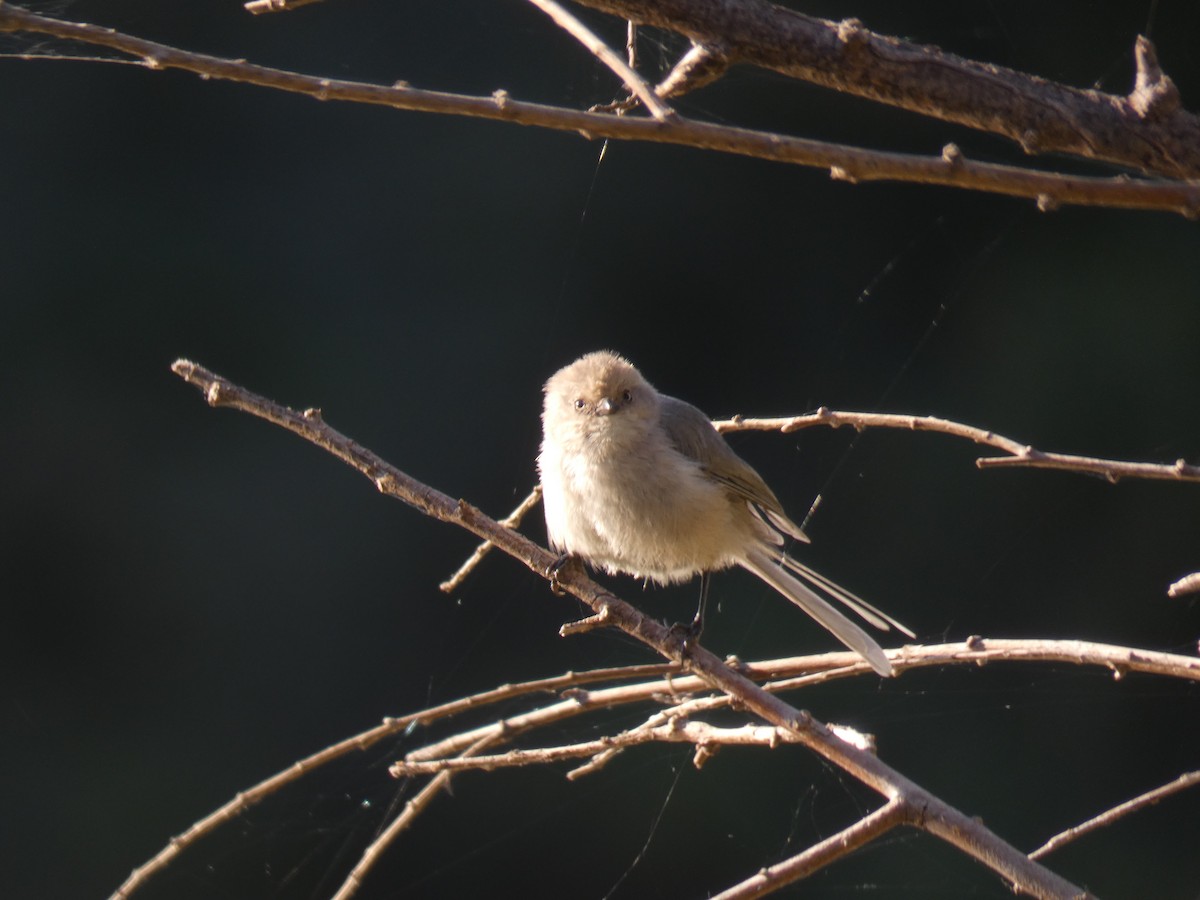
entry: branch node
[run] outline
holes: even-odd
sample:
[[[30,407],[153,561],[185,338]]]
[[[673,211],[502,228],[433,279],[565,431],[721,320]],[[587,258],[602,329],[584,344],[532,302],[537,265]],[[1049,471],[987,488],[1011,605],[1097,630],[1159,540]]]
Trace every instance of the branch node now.
[[[610,760],[621,751],[619,748],[611,748],[598,753],[590,760],[586,763],[566,773],[566,779],[573,781],[599,770]]]
[[[609,608],[606,604],[595,614],[573,622],[566,623],[560,627],[559,633],[561,637],[567,637],[585,633],[606,626],[610,617]]]
[[[1177,110],[1181,103],[1179,92],[1172,80],[1161,69],[1153,43],[1146,36],[1138,35],[1135,45],[1136,74],[1134,87],[1127,99],[1128,104],[1141,119],[1161,118]]]
[[[392,89],[398,91],[406,91],[410,89],[411,85],[407,80],[397,80],[392,85]]]
[[[310,421],[320,423],[324,422],[321,408],[311,407],[304,410],[302,414],[304,418]]]
[[[830,167],[830,176],[831,180],[844,181],[852,184],[857,183],[857,178],[844,166],[836,165]]]
[[[508,106],[509,95],[507,91],[503,89],[496,89],[491,96],[493,101],[498,109],[503,110]]]
[[[653,90],[658,97],[665,99],[676,97],[704,86],[720,78],[730,66],[730,59],[724,46],[714,43],[693,43],[692,47],[680,59],[668,74]]]
[[[833,724],[828,724],[829,730],[841,740],[862,751],[877,755],[877,743],[875,737],[871,734],[862,732],[848,726]]]
[[[750,669],[740,657],[735,654],[730,654],[724,660],[725,665],[734,671],[744,675],[749,673]]]
[[[837,26],[836,35],[839,41],[843,44],[846,50],[863,48],[869,41],[870,33],[864,26],[863,22],[857,18],[847,18],[840,21]]]
[[[1056,198],[1049,194],[1044,192],[1037,195],[1036,202],[1038,210],[1042,212],[1052,212],[1058,210],[1062,203]]]
[[[703,742],[697,744],[692,762],[694,767],[698,770],[702,768],[706,762],[715,755],[719,745],[715,746]]]
[[[560,697],[566,700],[570,700],[582,707],[588,705],[591,700],[591,693],[585,689],[579,688],[570,688],[561,692]]]
[[[969,635],[964,643],[966,649],[970,651],[980,652],[986,649],[986,645],[984,639],[979,635]]]
[[[941,156],[942,160],[952,168],[961,166],[963,159],[963,155],[961,150],[956,143],[951,142],[946,144],[942,149]]]

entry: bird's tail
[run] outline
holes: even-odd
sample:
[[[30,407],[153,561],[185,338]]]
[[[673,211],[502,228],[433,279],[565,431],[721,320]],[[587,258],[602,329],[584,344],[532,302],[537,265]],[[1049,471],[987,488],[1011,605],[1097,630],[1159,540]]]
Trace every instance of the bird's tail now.
[[[740,564],[766,582],[810,615],[848,647],[862,656],[876,672],[885,677],[893,675],[893,668],[880,646],[858,626],[795,577],[766,550],[756,548],[749,551]],[[782,557],[787,563],[794,564],[797,572],[824,590],[837,589],[830,594],[875,624],[878,620],[885,629],[889,622],[911,635],[907,630],[867,604],[817,574],[787,557]]]
[[[870,624],[884,632],[894,628],[908,637],[915,639],[916,635],[911,629],[881,610],[826,577],[785,554],[779,559],[779,563],[809,584],[814,586],[853,611]]]

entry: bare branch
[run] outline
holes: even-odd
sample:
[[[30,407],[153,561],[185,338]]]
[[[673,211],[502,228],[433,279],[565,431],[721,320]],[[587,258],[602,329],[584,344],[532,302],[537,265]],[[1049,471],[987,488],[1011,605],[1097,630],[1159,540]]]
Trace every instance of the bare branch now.
[[[147,69],[184,69],[206,78],[230,80],[330,100],[387,106],[400,109],[483,118],[578,133],[586,137],[659,142],[829,170],[833,177],[852,181],[885,180],[942,185],[1032,199],[1045,211],[1065,204],[1170,211],[1193,217],[1200,214],[1200,183],[1150,181],[1143,179],[1082,177],[972,161],[952,152],[935,157],[883,152],[691,120],[678,115],[660,120],[579,111],[514,100],[502,90],[487,98],[416,89],[402,82],[389,86],[317,77],[185,51],[89,24],[67,22],[41,16],[0,1],[0,31],[28,31],[108,47],[141,59]]]
[[[628,19],[681,33],[699,44],[719,43],[732,60],[769,69],[809,82],[943,120],[1004,135],[1032,154],[1063,152],[1178,178],[1200,178],[1200,117],[1181,109],[1155,63],[1139,65],[1139,82],[1129,97],[1075,88],[999,66],[965,59],[933,47],[873,33],[855,18],[836,22],[812,17],[760,0],[577,0],[582,4]],[[1149,40],[1138,38],[1138,53],[1150,61]],[[1148,101],[1143,85],[1152,85],[1153,99]]]
[[[443,790],[448,790],[453,773],[447,770],[439,773],[410,800],[405,805],[404,809],[370,844],[331,900],[349,900],[358,890],[368,872],[382,854],[413,822]],[[460,758],[469,758],[496,742],[497,738],[484,738],[463,752]]]
[[[1173,598],[1183,596],[1192,593],[1200,592],[1200,571],[1186,576],[1171,584],[1168,589],[1168,595]]]
[[[1017,639],[985,639],[975,635],[964,642],[937,645],[909,646],[888,655],[898,672],[919,668],[996,663],[1062,663],[1103,668],[1119,681],[1132,672],[1200,682],[1200,658],[1093,642]],[[732,702],[728,695],[691,696],[710,687],[695,675],[669,675],[664,679],[587,691],[573,690],[561,701],[457,734],[409,752],[406,759],[415,761],[449,757],[470,746],[475,741],[488,735],[525,733],[550,724],[557,724],[580,713],[666,697],[675,703],[669,711],[674,715],[689,716],[726,707]],[[782,693],[849,677],[870,675],[870,667],[854,652],[837,651],[814,656],[792,657],[748,663],[733,659],[728,663],[770,693]],[[854,743],[856,738],[843,732],[842,739]]]
[[[445,593],[451,593],[460,586],[493,547],[490,542],[485,541],[478,546],[472,554],[452,576],[439,585],[439,589]],[[506,527],[515,529],[520,525],[526,515],[541,501],[541,489],[539,484],[530,493],[505,519],[500,520],[500,524]]]
[[[1056,835],[1030,854],[1030,859],[1039,859],[1059,848],[1099,828],[1107,825],[1127,815],[1154,804],[1171,795],[1200,783],[1200,771],[1193,771],[1182,775],[1167,784],[1146,792],[1101,814]]]
[[[870,428],[883,428],[937,432],[967,439],[975,443],[990,446],[1010,455],[1005,457],[984,457],[975,461],[978,468],[1016,467],[1055,469],[1101,476],[1113,483],[1123,478],[1200,482],[1200,466],[1192,465],[1181,459],[1169,464],[1130,462],[1041,451],[991,431],[936,417],[895,414],[834,411],[822,407],[813,413],[792,417],[768,418],[735,418],[715,421],[714,426],[721,432],[751,431],[777,431],[788,433],[815,426],[841,427],[848,426],[860,431]]]
[[[636,71],[613,51],[590,29],[554,0],[528,0],[547,14],[556,24],[574,37],[620,78],[632,94],[637,97],[655,119],[662,121],[675,114],[673,110],[659,99],[652,87],[646,83]]]
[[[607,610],[611,624],[670,659],[679,661],[712,688],[735,697],[740,705],[775,726],[790,731],[803,744],[887,798],[901,798],[908,808],[921,811],[921,828],[981,862],[1024,891],[1039,897],[1074,898],[1085,894],[1081,889],[1036,863],[975,820],[953,808],[871,754],[845,742],[812,717],[767,692],[698,644],[685,645],[681,637],[600,587],[575,567],[557,569],[557,583],[596,611]],[[409,476],[325,424],[315,410],[300,413],[252,393],[191,362],[179,359],[172,367],[179,376],[200,389],[211,406],[239,409],[285,428],[327,450],[371,479],[380,491],[401,500],[429,516],[464,528],[491,542],[548,579],[554,574],[554,555],[510,529],[506,529],[464,501],[456,501]]]
[[[256,15],[267,13],[290,11],[294,9],[316,3],[323,0],[250,0],[243,4],[246,10]]]
[[[819,869],[848,854],[911,818],[913,813],[894,799],[857,822],[786,861],[764,868],[749,879],[714,896],[712,900],[748,900],[766,895],[808,876]]]
[[[718,727],[705,722],[687,720],[681,717],[660,715],[643,725],[618,734],[591,741],[558,747],[519,749],[496,755],[422,760],[406,760],[393,764],[390,770],[394,776],[429,775],[445,771],[480,770],[488,771],[498,768],[518,767],[533,764],[544,764],[595,756],[599,754],[653,742],[681,742],[699,745],[725,745],[774,747],[781,743],[800,743],[799,737],[791,731],[774,727],[749,725],[729,728]]]
[[[330,746],[300,761],[243,792],[175,837],[155,856],[140,867],[113,893],[111,900],[127,898],[151,877],[159,872],[187,848],[268,796],[322,766],[352,752],[365,750],[386,737],[397,734],[414,725],[427,725],[435,721],[499,702],[530,694],[565,690],[600,681],[661,675],[679,668],[669,663],[635,667],[607,668],[537,680],[515,685],[507,685],[401,717],[385,719],[381,725]]]

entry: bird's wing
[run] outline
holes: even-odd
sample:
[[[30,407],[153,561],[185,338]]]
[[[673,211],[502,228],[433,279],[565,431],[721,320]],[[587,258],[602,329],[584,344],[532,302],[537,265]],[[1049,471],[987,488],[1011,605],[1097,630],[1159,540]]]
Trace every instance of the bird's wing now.
[[[715,480],[736,496],[745,499],[755,513],[780,531],[804,542],[810,541],[800,528],[788,518],[779,500],[762,478],[753,468],[736,454],[702,411],[688,403],[671,397],[662,396],[660,422],[676,450],[686,457],[696,462]]]

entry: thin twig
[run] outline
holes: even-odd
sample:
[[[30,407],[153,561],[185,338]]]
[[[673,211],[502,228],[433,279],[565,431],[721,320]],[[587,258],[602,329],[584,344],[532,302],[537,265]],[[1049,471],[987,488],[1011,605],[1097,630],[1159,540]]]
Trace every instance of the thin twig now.
[[[558,585],[598,612],[607,609],[611,624],[672,660],[680,661],[711,688],[735,696],[741,706],[771,724],[794,733],[798,741],[888,799],[900,797],[909,808],[921,811],[920,826],[926,831],[971,856],[1021,889],[1038,897],[1073,898],[1086,895],[1080,888],[1040,865],[986,828],[983,824],[951,806],[872,755],[840,739],[823,724],[763,689],[698,644],[685,644],[683,638],[604,589],[574,566],[555,568],[556,556],[518,533],[503,527],[463,500],[456,501],[383,461],[380,457],[328,426],[314,410],[301,413],[248,391],[190,361],[179,360],[171,367],[179,376],[200,389],[211,406],[238,409],[276,424],[323,448],[370,478],[381,492],[401,500],[429,516],[462,527],[486,539],[548,579],[555,577]]]
[[[654,90],[631,66],[611,49],[592,31],[572,14],[554,0],[528,0],[547,14],[561,28],[573,36],[621,79],[632,94],[637,97],[656,120],[663,121],[676,114],[671,108],[659,99]]]
[[[184,850],[268,796],[322,766],[352,752],[365,750],[386,737],[397,734],[414,725],[427,725],[438,720],[530,694],[576,689],[582,685],[618,679],[645,677],[678,670],[678,666],[655,664],[636,667],[605,668],[500,687],[403,716],[385,719],[382,724],[315,753],[243,792],[175,837],[155,856],[137,869],[111,896],[111,900],[123,900],[165,867]]]
[[[965,642],[908,647],[888,654],[898,673],[912,669],[956,665],[981,666],[990,663],[1061,663],[1105,669],[1118,681],[1132,672],[1200,682],[1200,658],[1093,642],[1062,640],[987,639],[975,635]],[[667,696],[681,699],[665,712],[684,717],[730,706],[729,695],[690,696],[710,688],[701,678],[693,675],[672,675],[664,679],[584,691],[571,691],[568,699],[447,737],[407,753],[406,760],[417,761],[453,756],[488,734],[531,730],[560,722],[586,711],[605,709]],[[853,652],[839,651],[824,654],[750,662],[735,661],[736,669],[772,694],[793,691],[839,679],[869,675],[870,667]]]
[[[1200,783],[1200,771],[1193,771],[1182,775],[1171,782],[1146,792],[1112,808],[1097,816],[1052,837],[1044,844],[1030,854],[1030,859],[1038,859],[1071,842],[1101,827],[1106,826],[1127,815],[1158,802],[1166,797]]]
[[[904,804],[894,799],[848,827],[787,860],[764,868],[750,878],[714,896],[711,900],[749,900],[769,894],[801,879],[886,833],[914,815]]]
[[[490,542],[485,541],[478,545],[471,555],[450,578],[439,584],[439,589],[446,593],[451,593],[460,586],[493,547]],[[500,520],[500,524],[510,528],[518,528],[526,514],[534,508],[541,499],[541,488],[539,484],[530,493],[506,518]]]
[[[333,895],[332,900],[347,900],[356,894],[368,872],[382,854],[415,820],[418,815],[426,809],[439,794],[448,789],[453,772],[447,770],[439,773],[408,802],[402,812],[375,838],[362,855],[359,861],[345,879],[337,892]],[[461,758],[468,758],[497,742],[499,737],[481,739],[462,753]]]
[[[322,0],[250,0],[243,4],[245,9],[255,15],[267,13],[290,11],[297,8],[320,2]]]
[[[975,460],[978,468],[1026,467],[1062,470],[1100,476],[1114,483],[1123,478],[1200,482],[1200,466],[1189,464],[1183,459],[1164,464],[1131,462],[1041,451],[995,432],[937,417],[895,414],[835,411],[822,407],[812,413],[795,417],[755,418],[738,417],[715,421],[714,426],[723,433],[755,430],[788,433],[811,427],[852,427],[859,431],[871,428],[885,428],[936,432],[959,437],[1009,453],[1006,457],[986,457]]]
[[[1200,183],[1075,176],[968,160],[958,153],[933,157],[877,151],[692,120],[679,115],[662,120],[586,112],[513,100],[502,90],[487,98],[416,89],[402,82],[391,86],[317,77],[186,51],[86,23],[70,23],[32,13],[0,0],[0,31],[36,32],[114,49],[141,59],[148,69],[182,69],[206,78],[228,80],[331,100],[386,106],[400,109],[483,118],[577,133],[589,139],[605,138],[665,143],[829,170],[834,177],[856,180],[886,180],[950,186],[1036,200],[1042,209],[1073,205],[1169,211],[1189,216],[1200,214]]]
[[[771,726],[718,727],[705,722],[687,720],[677,716],[668,716],[666,723],[656,724],[661,715],[645,724],[618,734],[590,741],[562,746],[512,750],[505,753],[486,756],[460,757],[426,760],[405,760],[393,764],[390,770],[394,776],[429,775],[445,771],[480,770],[488,771],[500,768],[520,767],[532,764],[545,764],[594,756],[601,753],[656,742],[675,743],[680,742],[701,745],[721,745],[774,747],[782,743],[799,743],[799,737],[791,731]]]
[[[1180,597],[1192,593],[1200,592],[1200,572],[1196,572],[1183,577],[1170,585],[1168,589],[1168,596],[1173,597]]]

